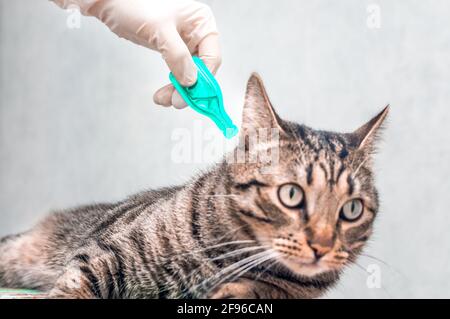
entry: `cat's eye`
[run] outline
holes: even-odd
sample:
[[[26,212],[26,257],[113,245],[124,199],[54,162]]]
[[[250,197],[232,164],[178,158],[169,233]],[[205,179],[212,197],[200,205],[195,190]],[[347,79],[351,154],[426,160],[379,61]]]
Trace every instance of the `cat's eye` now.
[[[278,192],[278,196],[281,203],[285,206],[289,208],[293,208],[298,207],[303,203],[304,199],[304,193],[302,189],[299,185],[290,183],[289,184],[285,184],[279,187]]]
[[[361,199],[354,199],[347,201],[342,207],[340,212],[340,216],[343,220],[350,221],[355,221],[362,215],[363,211],[363,203]]]

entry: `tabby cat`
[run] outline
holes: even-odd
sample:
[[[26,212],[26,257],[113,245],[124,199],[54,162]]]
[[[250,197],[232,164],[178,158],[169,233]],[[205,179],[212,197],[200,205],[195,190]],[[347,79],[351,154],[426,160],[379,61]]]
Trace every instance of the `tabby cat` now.
[[[317,130],[280,119],[273,109],[259,76],[253,73],[247,85],[241,132],[245,156],[248,160],[250,132],[270,128],[279,131],[277,143],[260,142],[257,148],[279,152],[279,161],[271,166],[271,173],[263,172],[267,165],[259,162],[223,160],[210,170],[185,185],[144,192],[117,203],[91,205],[53,213],[28,232],[3,238],[0,244],[0,286],[38,289],[48,293],[49,298],[312,298],[320,296],[336,283],[344,267],[354,261],[371,234],[373,222],[378,210],[378,197],[374,184],[371,160],[380,127],[388,112],[388,107],[353,133],[342,134]]]

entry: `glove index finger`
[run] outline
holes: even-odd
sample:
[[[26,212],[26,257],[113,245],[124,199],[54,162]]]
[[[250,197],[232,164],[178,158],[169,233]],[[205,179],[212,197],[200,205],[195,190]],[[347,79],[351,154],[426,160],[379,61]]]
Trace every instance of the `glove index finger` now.
[[[199,56],[213,74],[215,74],[220,66],[222,61],[219,43],[219,38],[217,33],[211,33],[201,40],[198,46],[198,54]]]
[[[158,45],[158,49],[161,53],[163,58],[171,71],[182,86],[191,86],[196,83],[197,77],[197,69],[195,64],[192,59],[191,53],[175,28],[167,28],[160,37],[161,41]]]

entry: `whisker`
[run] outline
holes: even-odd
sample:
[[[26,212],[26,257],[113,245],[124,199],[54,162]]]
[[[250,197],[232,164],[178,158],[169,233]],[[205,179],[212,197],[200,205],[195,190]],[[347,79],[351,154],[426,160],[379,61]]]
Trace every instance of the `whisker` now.
[[[184,256],[202,252],[222,247],[234,245],[250,244],[256,242],[253,240],[239,240],[224,242],[220,242],[221,239],[225,238],[231,234],[229,233],[225,235],[214,241],[216,244],[205,247],[191,251],[187,252],[168,254],[161,256],[162,261],[169,259],[179,258]],[[193,279],[191,278],[200,272],[201,265],[199,266],[186,276],[185,275],[185,280]],[[167,291],[175,287],[177,283],[163,283],[164,288],[159,292]],[[243,227],[239,227],[231,232],[232,234],[240,230]],[[173,262],[171,259],[169,262]]]
[[[368,272],[363,266],[356,262],[353,263],[366,274],[370,275],[372,274]],[[384,285],[380,285],[380,288],[387,294],[389,298],[393,298],[393,296],[387,291],[385,287],[382,286]]]
[[[360,253],[360,255],[365,257],[370,258],[379,262],[389,267],[391,267],[388,263],[382,260],[381,259],[371,255],[363,253]]]
[[[275,264],[278,263],[278,260],[276,259],[272,261],[267,265],[266,266],[263,271],[258,274],[254,279],[256,281],[269,269]]]
[[[213,286],[209,289],[210,291],[224,282],[230,278],[233,278],[229,281],[232,282],[239,278],[247,272],[258,265],[277,256],[277,254],[270,250],[265,252],[266,254],[257,258],[234,270],[232,272],[225,276],[217,282],[213,284]]]
[[[215,194],[209,195],[210,194],[206,195],[197,195],[200,197],[240,197],[245,195],[242,194]]]
[[[246,252],[255,251],[253,250],[263,249],[268,247],[270,246],[250,246],[252,247],[247,247],[243,248],[228,252],[211,259],[212,260],[217,260],[226,258],[241,254]]]
[[[356,262],[354,262],[355,265],[365,273],[368,274],[370,274],[363,266]]]
[[[386,266],[390,269],[397,274],[401,276],[405,279],[407,279],[407,277],[400,271],[388,263],[381,259],[375,256],[363,253],[360,253],[361,256],[369,258],[379,262]]]
[[[206,279],[200,283],[191,288],[195,290],[200,287],[204,287],[205,285],[209,283],[213,280],[215,280],[223,275],[225,275],[229,272],[233,271],[238,268],[246,265],[246,264],[258,259],[258,258],[262,257],[267,254],[268,254],[268,251],[263,251],[250,256],[245,258],[230,265],[226,267],[221,270],[216,274],[211,277]]]
[[[267,256],[263,257],[262,257],[238,269],[231,274],[230,274],[226,277],[222,279],[222,282],[225,281],[232,276],[232,275],[240,270],[240,272],[231,279],[230,282],[232,282],[240,277],[253,268],[262,263],[275,257],[276,255],[277,254],[273,253]]]
[[[212,245],[198,249],[186,252],[169,254],[163,255],[160,257],[165,258],[172,258],[176,256],[183,256],[197,253],[202,252],[216,248],[219,248],[224,246],[231,245],[246,244],[255,243],[255,241],[253,240],[239,240],[224,242],[219,242],[219,240],[224,238],[230,235],[229,233],[218,240],[216,242],[217,244]]]
[[[223,254],[218,256],[211,259],[209,260],[218,260],[223,259],[241,254],[252,251],[262,249],[269,247],[270,246],[253,246],[249,247],[246,247],[234,250]],[[186,280],[192,279],[193,276],[200,273],[201,266],[199,266],[186,276],[185,279]]]

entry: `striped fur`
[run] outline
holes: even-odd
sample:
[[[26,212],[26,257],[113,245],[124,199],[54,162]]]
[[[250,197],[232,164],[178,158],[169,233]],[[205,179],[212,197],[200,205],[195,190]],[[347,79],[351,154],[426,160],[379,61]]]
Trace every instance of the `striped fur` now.
[[[280,131],[278,147],[281,160],[273,166],[270,174],[263,173],[263,162],[231,163],[226,159],[208,171],[194,178],[185,185],[140,193],[116,204],[96,204],[54,213],[28,232],[3,239],[0,244],[0,286],[31,288],[47,291],[52,298],[309,298],[319,296],[335,284],[344,266],[355,260],[371,233],[373,221],[378,210],[378,197],[374,186],[371,159],[378,130],[387,113],[387,109],[352,134],[341,134],[314,130],[305,126],[281,120],[272,108],[260,78],[254,74],[248,82],[242,129],[245,158],[249,158],[248,141],[245,137],[262,128],[275,128]],[[286,208],[277,197],[277,191],[284,183],[296,183],[304,190],[304,203],[300,207]],[[365,204],[362,217],[354,222],[343,221],[339,216],[343,203],[352,198],[361,198]],[[273,149],[274,145],[262,142],[258,147]],[[237,155],[238,149],[231,155]]]

